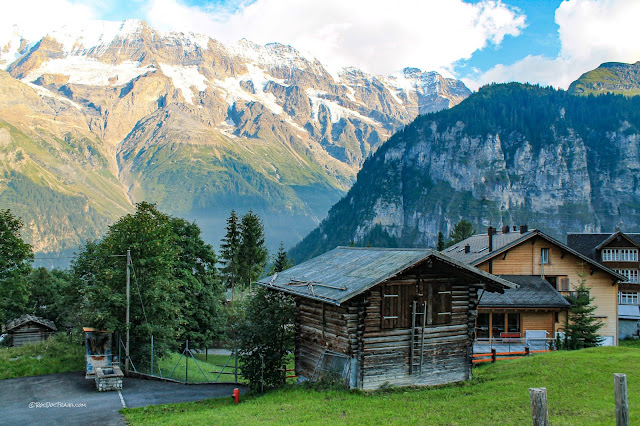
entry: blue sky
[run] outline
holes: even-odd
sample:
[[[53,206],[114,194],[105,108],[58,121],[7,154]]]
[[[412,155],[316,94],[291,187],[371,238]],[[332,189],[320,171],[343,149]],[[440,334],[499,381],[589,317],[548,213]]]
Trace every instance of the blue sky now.
[[[407,66],[436,71],[461,79],[473,89],[490,82],[522,81],[564,88],[583,73],[607,61],[632,62],[640,61],[640,27],[637,23],[640,17],[640,0],[393,0],[218,0],[118,0],[105,2],[101,0],[23,0],[4,5],[5,11],[0,18],[0,43],[2,39],[1,29],[15,24],[34,37],[56,25],[94,19],[111,20],[142,19],[158,30],[204,33],[225,43],[233,43],[243,37],[261,44],[275,41],[291,45],[308,56],[316,57],[334,71],[344,66],[356,66],[373,74],[388,74]]]

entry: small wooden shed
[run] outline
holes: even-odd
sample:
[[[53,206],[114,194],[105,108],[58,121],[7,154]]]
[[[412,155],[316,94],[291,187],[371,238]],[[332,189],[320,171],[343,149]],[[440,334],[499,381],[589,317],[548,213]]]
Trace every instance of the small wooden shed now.
[[[516,285],[432,250],[339,247],[331,251],[273,276],[263,279],[259,284],[296,296],[296,374],[303,379],[316,380],[328,371],[341,375],[351,388],[374,389],[387,384],[396,386],[433,385],[466,380],[471,377],[473,336],[479,289],[494,292],[501,292]]]
[[[32,343],[36,343],[44,340],[57,331],[56,327],[54,323],[48,320],[29,314],[27,314],[8,322],[5,327],[5,331],[10,337],[11,346],[21,346]]]

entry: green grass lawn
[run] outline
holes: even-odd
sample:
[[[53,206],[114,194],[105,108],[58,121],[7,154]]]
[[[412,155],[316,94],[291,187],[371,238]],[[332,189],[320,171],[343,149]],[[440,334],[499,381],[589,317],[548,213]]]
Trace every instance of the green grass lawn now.
[[[68,336],[57,335],[41,343],[9,348],[5,347],[0,348],[0,379],[15,378],[20,377],[77,371],[83,371],[85,367],[84,349],[83,345],[72,343]]]
[[[321,392],[302,386],[291,386],[261,395],[242,396],[240,405],[233,405],[231,398],[123,410],[130,424],[209,424],[232,425],[261,423],[274,424],[439,424],[448,425],[531,424],[529,394],[530,387],[546,387],[548,392],[550,423],[557,425],[615,424],[613,373],[627,373],[630,412],[631,420],[640,418],[640,349],[627,347],[602,347],[577,351],[558,351],[474,368],[474,378],[469,382],[430,388],[416,388],[394,389],[369,393],[337,390]]]
[[[618,344],[622,347],[628,347],[640,349],[640,339],[626,339],[624,340],[620,340]]]
[[[154,366],[154,374],[165,378],[169,378],[180,381],[187,381],[190,383],[215,382],[235,382],[235,374],[217,374],[221,371],[227,373],[234,373],[234,358],[228,355],[204,354],[193,354],[198,361],[197,365],[190,356],[188,362],[188,375],[187,372],[187,362],[186,357],[181,357],[179,353],[173,353],[161,358]],[[237,380],[242,383],[243,379],[240,373]]]

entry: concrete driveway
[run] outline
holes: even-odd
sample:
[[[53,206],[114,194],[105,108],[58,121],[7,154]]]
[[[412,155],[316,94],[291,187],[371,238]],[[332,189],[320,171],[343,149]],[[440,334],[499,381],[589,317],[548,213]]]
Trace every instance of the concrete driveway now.
[[[123,403],[129,408],[223,397],[231,397],[233,389],[238,385],[218,384],[188,385],[160,381],[129,378],[124,379],[122,392],[96,392],[94,381],[85,379],[83,372],[77,372],[0,380],[0,424],[17,425],[32,424],[63,425],[75,424],[90,425],[125,425],[125,419],[118,411],[123,408]],[[246,388],[240,387],[241,393],[245,392]]]

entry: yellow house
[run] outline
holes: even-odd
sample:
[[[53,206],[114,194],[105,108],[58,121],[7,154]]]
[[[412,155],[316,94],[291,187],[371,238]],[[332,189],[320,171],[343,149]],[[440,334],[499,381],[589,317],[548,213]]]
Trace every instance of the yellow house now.
[[[597,308],[593,314],[605,324],[599,331],[603,345],[618,345],[618,281],[625,281],[623,276],[536,229],[528,230],[526,226],[511,229],[506,225],[500,232],[490,226],[487,233],[474,235],[444,250],[444,254],[485,271],[509,280],[509,276],[517,276],[510,279],[521,287],[517,289],[506,290],[504,295],[493,295],[483,302],[482,297],[478,306],[477,335],[483,337],[525,336],[527,332],[546,333],[547,338],[553,338],[563,330],[569,305],[561,300],[560,296],[569,297],[583,279]]]

